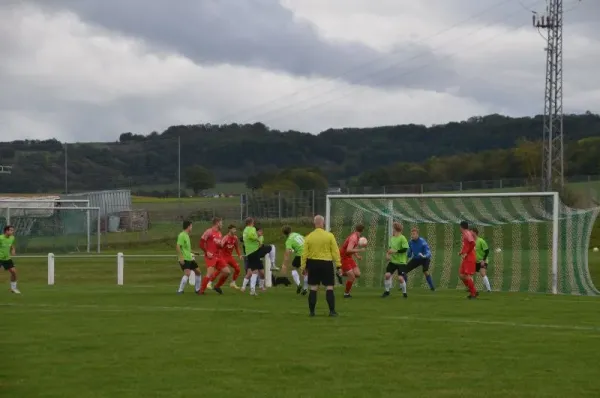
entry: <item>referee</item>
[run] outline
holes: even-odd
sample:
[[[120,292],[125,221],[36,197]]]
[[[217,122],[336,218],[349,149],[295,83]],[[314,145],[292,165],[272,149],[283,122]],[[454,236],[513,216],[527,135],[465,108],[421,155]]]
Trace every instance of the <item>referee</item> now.
[[[337,268],[341,267],[341,262],[339,249],[335,238],[333,234],[324,230],[324,217],[318,214],[314,219],[315,230],[305,237],[304,249],[301,258],[301,271],[307,270],[308,276],[308,284],[310,288],[308,299],[310,314],[311,317],[315,316],[315,309],[317,301],[317,294],[318,286],[322,284],[326,287],[326,298],[330,311],[329,316],[334,317],[338,315],[335,310],[334,283],[334,261]]]

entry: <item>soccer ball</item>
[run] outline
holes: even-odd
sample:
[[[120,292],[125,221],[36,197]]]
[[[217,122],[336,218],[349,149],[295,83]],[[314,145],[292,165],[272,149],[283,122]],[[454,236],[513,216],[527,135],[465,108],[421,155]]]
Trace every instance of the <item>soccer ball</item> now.
[[[364,237],[360,237],[358,241],[358,245],[362,247],[363,247],[367,246],[368,242],[368,240]]]
[[[498,253],[502,252],[502,249],[501,248],[497,248],[496,247],[495,252]]]
[[[594,247],[593,250],[593,252],[599,252],[600,249],[598,247]]]

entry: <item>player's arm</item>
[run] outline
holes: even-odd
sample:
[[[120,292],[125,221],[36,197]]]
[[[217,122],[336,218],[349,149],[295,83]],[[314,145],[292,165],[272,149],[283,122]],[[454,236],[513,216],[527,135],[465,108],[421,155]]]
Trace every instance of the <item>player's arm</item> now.
[[[293,253],[293,248],[292,250],[291,244],[286,241],[286,242],[282,267],[282,272],[284,272],[285,274],[286,269],[290,256],[291,253]]]
[[[183,253],[181,249],[182,244],[183,244],[181,240],[178,238],[176,246],[176,250],[178,257],[179,262],[183,264],[184,260]]]
[[[10,248],[11,256],[16,256],[16,249],[13,243]]]
[[[336,240],[334,235],[331,233],[329,233],[330,241],[330,247],[332,258],[333,261],[337,269],[341,269],[341,258],[339,248]]]
[[[365,251],[365,249],[363,248],[358,247],[358,239],[353,239],[349,241],[348,244],[346,251],[347,253],[355,255],[361,252]]]
[[[482,248],[484,252],[483,261],[483,262],[487,262],[487,261],[489,254],[489,247],[486,241],[484,240],[482,240]]]
[[[303,272],[305,271],[307,259],[310,251],[310,241],[311,237],[310,234],[305,238],[304,248],[303,252],[301,256],[301,271]]]
[[[200,242],[200,247],[204,253],[208,258],[212,258],[213,257],[213,253],[209,251],[209,246],[208,241],[211,236],[211,232],[212,231],[208,230],[202,235]]]
[[[423,240],[423,250],[422,257],[429,259],[431,258],[431,250],[427,242],[428,241]]]
[[[241,252],[240,250],[239,243],[238,239],[236,239],[234,245],[234,247],[236,251],[238,258],[242,258]]]

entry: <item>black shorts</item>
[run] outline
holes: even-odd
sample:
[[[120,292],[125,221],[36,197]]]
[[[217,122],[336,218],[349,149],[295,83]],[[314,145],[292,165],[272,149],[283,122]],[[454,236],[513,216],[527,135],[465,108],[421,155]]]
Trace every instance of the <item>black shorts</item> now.
[[[487,262],[485,262],[482,264],[481,262],[477,262],[476,265],[476,272],[479,272],[482,268],[487,270],[488,266]]]
[[[407,270],[407,265],[405,264],[398,264],[390,262],[387,266],[386,269],[386,273],[388,273],[392,274],[397,271],[399,275]]]
[[[301,256],[295,256],[292,262],[292,266],[295,268],[300,268],[301,266]]]
[[[427,272],[429,270],[430,266],[430,259],[428,258],[423,258],[417,257],[419,258],[414,258],[410,260],[406,266],[406,273],[410,272],[416,268],[421,267],[423,272]]]
[[[185,260],[182,265],[180,262],[180,266],[182,271],[187,270],[195,270],[199,268],[197,262],[194,260]]]
[[[261,259],[266,255],[271,252],[273,246],[269,245],[263,245],[256,251],[250,254],[246,257],[248,261],[248,268],[253,271],[260,270],[264,270],[264,265]]]
[[[6,271],[15,267],[14,263],[12,259],[8,259],[10,260],[0,260],[0,267],[3,267]]]
[[[334,270],[333,261],[307,259],[306,265],[306,269],[308,274],[308,285],[313,286],[323,285],[326,286],[334,286],[335,275]]]

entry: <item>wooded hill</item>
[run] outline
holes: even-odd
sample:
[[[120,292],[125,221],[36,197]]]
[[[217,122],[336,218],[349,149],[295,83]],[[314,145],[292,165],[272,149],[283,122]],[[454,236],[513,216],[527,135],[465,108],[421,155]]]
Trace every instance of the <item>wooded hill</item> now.
[[[362,174],[360,182],[367,184],[413,182],[397,177],[410,174],[424,181],[526,177],[531,171],[524,168],[522,163],[509,162],[505,155],[520,144],[541,139],[542,117],[509,118],[497,114],[429,127],[414,124],[369,128],[330,129],[316,135],[294,131],[283,132],[272,130],[260,123],[249,125],[206,125],[172,126],[160,134],[155,132],[148,135],[122,133],[117,142],[97,143],[76,143],[68,145],[69,183],[70,190],[89,190],[133,187],[145,184],[170,184],[177,181],[178,136],[181,140],[181,158],[182,172],[194,165],[201,165],[213,172],[217,181],[244,181],[262,171],[273,172],[288,168],[318,167],[330,181],[347,180]],[[57,140],[35,141],[0,142],[0,164],[13,165],[13,174],[0,176],[1,192],[34,192],[61,191],[64,186],[64,145]],[[581,115],[569,115],[564,118],[569,161],[568,174],[600,174],[600,151],[596,152],[596,140],[580,143],[583,138],[600,137],[600,115],[588,113]],[[375,179],[370,171],[381,174],[384,169],[392,172],[396,180]],[[434,167],[437,158],[456,156],[457,162]],[[476,158],[461,155],[483,153],[479,159],[481,166],[473,167]],[[428,164],[407,174],[408,164]]]

